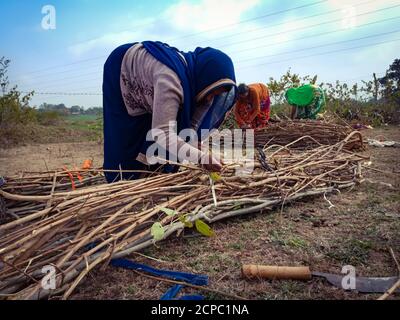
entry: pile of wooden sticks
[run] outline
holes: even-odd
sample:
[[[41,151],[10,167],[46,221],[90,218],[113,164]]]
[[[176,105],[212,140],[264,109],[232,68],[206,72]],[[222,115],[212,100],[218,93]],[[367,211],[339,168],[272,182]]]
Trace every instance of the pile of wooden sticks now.
[[[198,168],[183,168],[179,173],[154,175],[148,178],[134,181],[121,181],[110,185],[102,184],[81,188],[74,191],[51,190],[34,194],[25,193],[23,189],[13,189],[6,186],[0,190],[0,197],[15,204],[22,203],[32,209],[29,213],[0,225],[0,296],[12,299],[39,299],[55,296],[67,299],[88,273],[96,267],[109,263],[110,259],[122,257],[145,248],[176,233],[180,233],[192,223],[199,220],[210,223],[240,215],[260,212],[267,213],[274,207],[302,198],[319,195],[354,186],[361,175],[361,162],[366,158],[348,150],[349,144],[358,137],[358,133],[352,133],[334,145],[319,145],[312,149],[300,150],[293,149],[289,146],[264,146],[263,152],[268,163],[268,171],[258,160],[254,161],[254,169],[251,174],[237,175],[237,169],[250,164],[236,163],[227,164],[218,178]],[[43,289],[41,281],[44,276],[42,268],[48,266],[55,267],[56,290]],[[162,238],[156,240],[149,230],[157,222],[162,224],[164,232]],[[164,208],[171,209],[175,214],[169,214]]]
[[[29,195],[37,196],[40,195],[50,195],[56,192],[69,191],[99,184],[105,184],[105,179],[102,170],[89,170],[69,171],[65,170],[57,172],[25,172],[13,177],[7,177],[1,190],[10,193],[24,196]],[[48,204],[42,203],[28,202],[17,200],[5,199],[1,202],[4,206],[0,208],[0,223],[4,223],[7,219],[17,219],[36,210],[44,209]],[[5,206],[7,209],[7,216],[5,213]]]
[[[272,144],[285,145],[290,144],[291,147],[300,149],[311,148],[322,145],[330,145],[338,143],[347,137],[353,130],[350,126],[343,124],[338,124],[333,122],[310,120],[294,120],[292,121],[284,121],[271,123],[265,128],[255,132],[255,144],[258,145]],[[363,143],[361,135],[353,137],[355,138],[347,144],[346,148],[353,149],[363,149]],[[299,140],[297,139],[301,137],[307,137],[303,139]],[[290,143],[294,141],[298,141],[295,143]]]

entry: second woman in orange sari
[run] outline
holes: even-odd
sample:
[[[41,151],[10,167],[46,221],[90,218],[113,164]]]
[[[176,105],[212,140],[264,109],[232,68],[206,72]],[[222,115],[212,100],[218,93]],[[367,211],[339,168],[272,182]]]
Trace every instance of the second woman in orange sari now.
[[[268,87],[264,84],[260,83],[255,83],[249,85],[241,84],[238,88],[238,99],[234,110],[236,121],[239,127],[245,129],[247,128],[258,129],[264,128],[268,123],[270,116],[270,99]]]

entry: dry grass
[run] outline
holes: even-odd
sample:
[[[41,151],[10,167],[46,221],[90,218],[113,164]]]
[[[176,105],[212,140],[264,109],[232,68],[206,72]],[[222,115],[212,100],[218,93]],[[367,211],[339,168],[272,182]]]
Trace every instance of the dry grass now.
[[[37,124],[31,124],[23,125],[18,123],[7,128],[2,128],[0,131],[0,143],[2,149],[8,149],[13,147],[36,144],[66,142],[74,142],[94,140],[98,139],[97,134],[89,131],[79,130],[67,125],[59,125],[45,126]]]

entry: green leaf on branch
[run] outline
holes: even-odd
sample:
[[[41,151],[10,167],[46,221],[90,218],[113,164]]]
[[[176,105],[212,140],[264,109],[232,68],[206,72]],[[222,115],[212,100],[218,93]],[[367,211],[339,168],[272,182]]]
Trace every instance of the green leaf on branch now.
[[[153,224],[151,228],[151,234],[153,237],[153,238],[155,241],[159,241],[163,239],[165,232],[164,228],[160,222],[157,222]]]
[[[204,222],[200,220],[196,220],[195,223],[196,228],[198,232],[208,237],[216,236],[213,230]]]
[[[172,209],[161,207],[160,210],[167,214],[169,216],[174,216],[178,214],[178,212]]]
[[[181,216],[179,217],[179,221],[183,223],[185,227],[189,228],[193,228],[193,223],[189,221],[187,221],[186,215]]]
[[[216,172],[212,172],[211,174],[210,172],[210,176],[213,182],[217,182],[217,181],[221,180],[221,178],[220,174]]]

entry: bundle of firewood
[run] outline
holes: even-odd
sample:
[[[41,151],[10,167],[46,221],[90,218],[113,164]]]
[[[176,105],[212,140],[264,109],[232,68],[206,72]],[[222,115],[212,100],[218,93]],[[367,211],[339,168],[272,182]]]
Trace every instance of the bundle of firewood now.
[[[13,206],[6,208],[7,222],[0,225],[0,296],[12,299],[36,299],[58,296],[66,300],[90,271],[99,266],[109,263],[110,259],[122,257],[152,245],[188,228],[198,227],[207,229],[207,225],[220,220],[240,215],[270,211],[273,207],[306,197],[321,195],[355,185],[360,175],[362,156],[345,150],[358,135],[354,133],[335,144],[318,146],[312,149],[297,150],[287,146],[280,147],[267,145],[257,153],[253,172],[237,176],[237,168],[249,167],[249,163],[228,163],[219,175],[208,173],[196,167],[184,168],[179,173],[153,175],[145,179],[90,186],[71,191],[51,190],[47,192],[27,193],[25,189],[17,189],[13,182],[11,189],[7,184],[0,190],[0,196]],[[54,267],[55,290],[43,286],[44,267]],[[16,215],[14,209],[20,202],[27,208],[31,208],[22,216]]]
[[[25,172],[18,175],[5,178],[1,190],[9,193],[21,195],[48,195],[56,192],[77,190],[78,189],[99,184],[105,184],[105,179],[102,170],[85,169],[74,171],[64,170],[63,171],[41,172]],[[4,199],[0,199],[0,223],[4,223],[6,219],[17,219],[36,210],[40,210],[45,208],[47,204],[43,203],[36,203]],[[7,217],[5,214],[5,207],[7,207]]]
[[[258,145],[273,144],[280,145],[289,145],[293,148],[311,148],[322,145],[333,145],[345,139],[353,130],[350,126],[343,124],[339,124],[332,122],[312,120],[289,120],[287,121],[282,121],[269,124],[266,128],[255,131],[255,144]],[[346,149],[363,149],[363,142],[360,134],[359,136],[354,136],[352,140],[346,145]],[[304,139],[297,140],[302,137],[304,137]]]

